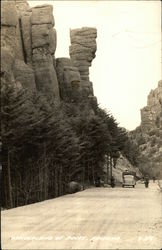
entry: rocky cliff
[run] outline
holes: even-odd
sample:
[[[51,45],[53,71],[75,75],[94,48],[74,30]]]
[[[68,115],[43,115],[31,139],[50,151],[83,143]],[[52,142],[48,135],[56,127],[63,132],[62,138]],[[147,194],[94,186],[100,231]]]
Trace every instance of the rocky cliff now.
[[[141,128],[143,131],[144,132],[148,131],[154,127],[161,128],[162,128],[162,81],[160,81],[158,82],[158,86],[155,90],[151,90],[148,96],[147,101],[147,106],[142,109],[141,110]]]
[[[60,100],[67,101],[79,101],[84,98],[90,98],[96,100],[93,94],[93,89],[92,84],[89,80],[89,68],[94,57],[95,57],[97,32],[95,28],[83,28],[70,31],[71,44],[70,49],[70,58],[59,58],[55,59],[55,52],[57,44],[57,34],[55,28],[55,22],[53,14],[53,9],[52,5],[41,5],[31,8],[30,7],[26,0],[8,0],[2,2],[1,32],[2,62],[1,73],[5,81],[17,84],[32,91],[39,91],[45,95],[49,99],[53,98],[58,104]]]
[[[156,175],[157,177],[161,176],[162,177],[162,145],[162,81],[158,81],[158,87],[150,92],[147,99],[147,106],[142,109],[141,110],[141,125],[135,129],[136,130],[130,132],[130,136],[134,139],[136,143],[139,147],[141,154],[141,169],[143,169],[145,173],[149,173],[151,176]]]

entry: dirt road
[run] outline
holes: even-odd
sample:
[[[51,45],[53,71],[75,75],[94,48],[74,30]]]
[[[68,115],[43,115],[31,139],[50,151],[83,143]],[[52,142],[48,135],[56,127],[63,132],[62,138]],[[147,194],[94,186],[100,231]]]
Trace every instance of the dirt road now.
[[[2,211],[2,249],[91,249],[160,249],[162,246],[162,202],[161,193],[158,188],[157,184],[150,183],[150,187],[146,189],[143,184],[137,184],[135,188],[124,188],[118,187],[113,189],[109,188],[96,188],[90,189],[74,194],[65,196],[35,204],[4,211]]]

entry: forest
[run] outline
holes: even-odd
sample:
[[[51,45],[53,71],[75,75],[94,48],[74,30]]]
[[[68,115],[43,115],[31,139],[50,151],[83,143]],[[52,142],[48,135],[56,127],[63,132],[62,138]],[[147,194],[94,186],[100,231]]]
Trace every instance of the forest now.
[[[98,104],[84,99],[79,102],[75,101],[67,103],[63,101],[59,104],[55,103],[52,98],[50,100],[38,92],[33,92],[12,83],[2,84],[1,93],[1,122],[2,148],[2,164],[3,168],[2,175],[2,207],[9,208],[25,205],[57,197],[68,193],[67,186],[69,182],[76,181],[84,186],[89,185],[94,185],[96,178],[103,176],[103,167],[106,155],[111,159],[111,163],[115,165],[120,151],[132,164],[137,165],[138,161],[138,149],[134,143],[129,139],[127,131],[123,128],[119,127],[114,117],[107,111],[100,108]]]

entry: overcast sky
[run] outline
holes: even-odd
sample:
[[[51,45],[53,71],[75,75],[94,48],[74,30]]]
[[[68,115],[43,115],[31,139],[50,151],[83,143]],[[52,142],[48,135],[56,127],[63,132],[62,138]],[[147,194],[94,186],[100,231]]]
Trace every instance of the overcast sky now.
[[[91,27],[96,27],[98,35],[97,40],[97,48],[96,57],[93,61],[90,70],[90,79],[93,83],[94,93],[101,107],[107,109],[115,118],[119,124],[129,130],[135,129],[140,123],[140,109],[147,104],[147,96],[151,90],[157,87],[158,82],[161,78],[161,1],[113,1],[55,1],[35,0],[29,2],[30,6],[47,3],[52,4],[54,9],[55,27],[57,31],[57,44],[56,57],[69,57],[69,47],[70,43],[69,32],[69,28],[79,28],[84,26]]]

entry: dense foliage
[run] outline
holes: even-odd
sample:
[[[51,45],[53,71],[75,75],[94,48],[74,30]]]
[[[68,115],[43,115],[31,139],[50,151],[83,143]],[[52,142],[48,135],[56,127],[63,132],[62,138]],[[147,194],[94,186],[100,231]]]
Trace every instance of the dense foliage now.
[[[31,93],[27,90],[13,84],[3,84],[1,101],[2,125],[3,159],[2,205],[8,208],[31,203],[59,196],[67,193],[67,184],[74,180],[80,182],[83,186],[86,184],[94,184],[96,179],[103,174],[103,168],[106,154],[115,166],[120,151],[124,153],[133,162],[135,162],[131,149],[131,143],[127,146],[128,140],[127,133],[124,129],[119,127],[112,115],[107,112],[88,100],[77,103],[67,103],[63,102],[58,105],[50,100],[50,102],[43,96],[39,93]]]

